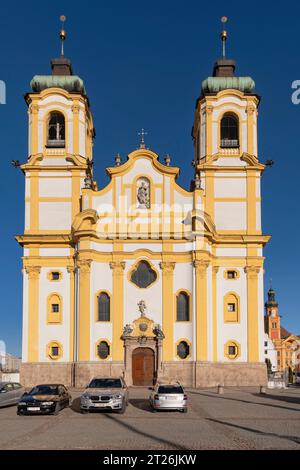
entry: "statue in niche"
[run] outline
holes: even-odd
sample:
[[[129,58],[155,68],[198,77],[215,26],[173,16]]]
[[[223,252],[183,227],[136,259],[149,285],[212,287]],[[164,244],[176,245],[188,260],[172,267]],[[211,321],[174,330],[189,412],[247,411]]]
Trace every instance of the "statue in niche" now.
[[[138,201],[137,207],[141,209],[149,209],[150,207],[150,184],[148,179],[144,178],[140,178],[137,183],[138,188],[137,189],[137,203]]]
[[[144,300],[140,300],[137,305],[138,305],[141,316],[142,317],[146,317],[147,315],[147,309],[146,304]]]

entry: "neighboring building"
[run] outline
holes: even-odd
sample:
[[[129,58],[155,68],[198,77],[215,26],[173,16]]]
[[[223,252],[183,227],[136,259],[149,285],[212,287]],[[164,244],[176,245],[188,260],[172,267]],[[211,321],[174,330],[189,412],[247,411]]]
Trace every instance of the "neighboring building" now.
[[[6,373],[6,372],[10,373],[19,372],[20,370],[21,362],[21,358],[16,357],[8,353],[3,352],[0,352],[0,369],[1,371]]]
[[[115,165],[106,169],[111,182],[100,190],[93,178],[93,119],[83,81],[73,74],[70,61],[62,56],[52,61],[52,75],[34,77],[26,100],[29,118],[29,153],[27,162],[21,167],[25,176],[25,233],[16,238],[24,249],[23,340],[22,384],[29,385],[43,381],[56,381],[84,386],[93,375],[124,374],[127,384],[146,385],[161,377],[179,380],[188,386],[239,385],[255,385],[266,383],[263,306],[263,248],[270,238],[262,234],[260,178],[265,167],[258,159],[257,140],[257,111],[260,101],[251,78],[235,76],[235,62],[224,57],[215,64],[212,76],[204,80],[196,106],[192,133],[194,144],[194,178],[189,191],[178,185],[179,168],[171,166],[167,155],[164,165],[155,152],[146,148],[143,130],[140,147],[132,151],[124,163],[116,156]]]
[[[277,371],[283,371],[290,368],[294,371],[299,370],[300,354],[300,341],[298,336],[292,334],[283,327],[281,325],[281,318],[279,314],[278,302],[276,300],[276,295],[274,289],[271,287],[268,292],[268,299],[265,305],[266,312],[265,319],[265,329],[266,333],[272,341],[276,349],[277,357]]]

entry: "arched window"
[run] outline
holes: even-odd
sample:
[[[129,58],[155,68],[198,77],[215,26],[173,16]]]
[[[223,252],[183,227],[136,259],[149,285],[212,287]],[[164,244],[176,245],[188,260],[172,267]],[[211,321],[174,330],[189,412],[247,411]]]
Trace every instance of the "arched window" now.
[[[50,115],[48,124],[47,143],[47,147],[61,148],[65,147],[65,123],[64,114],[57,112],[52,112]]]
[[[155,271],[151,268],[150,264],[146,261],[140,261],[134,271],[132,272],[131,277],[131,282],[133,282],[137,287],[142,288],[146,288],[152,284],[157,278],[157,275]]]
[[[100,341],[97,345],[97,354],[99,358],[103,360],[107,359],[110,354],[110,346],[107,341]]]
[[[176,321],[189,321],[190,319],[190,311],[189,313],[190,307],[190,299],[188,294],[184,292],[180,292],[177,296],[176,301]]]
[[[186,342],[188,341],[180,341],[177,346],[177,356],[181,359],[186,359],[190,354],[190,345]]]
[[[62,321],[62,300],[60,296],[60,295],[53,293],[55,294],[51,294],[48,296],[47,305],[47,322],[50,323],[61,323]]]
[[[110,321],[110,297],[107,293],[103,292],[98,296],[98,321]]]
[[[224,322],[227,323],[235,323],[239,322],[239,297],[237,294],[233,293],[228,293],[224,298]]]
[[[221,141],[220,143],[222,148],[235,148],[239,147],[239,124],[237,116],[233,114],[225,114],[221,121]]]

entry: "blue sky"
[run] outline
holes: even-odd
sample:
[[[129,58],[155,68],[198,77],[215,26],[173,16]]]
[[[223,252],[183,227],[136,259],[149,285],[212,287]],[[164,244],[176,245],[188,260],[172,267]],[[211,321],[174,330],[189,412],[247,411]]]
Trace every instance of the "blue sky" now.
[[[0,79],[5,81],[7,86],[7,105],[0,105],[0,159],[2,182],[0,240],[2,249],[0,279],[1,292],[0,339],[4,339],[10,352],[19,354],[21,350],[21,310],[22,300],[21,249],[14,240],[14,235],[23,233],[24,217],[24,181],[22,173],[9,165],[12,159],[26,160],[27,154],[27,111],[23,96],[29,90],[29,83],[33,75],[50,73],[50,59],[59,55],[59,14],[67,15],[67,28],[66,56],[72,59],[74,71],[84,79],[91,104],[97,133],[94,150],[95,174],[100,188],[106,183],[105,167],[111,165],[115,154],[119,152],[124,157],[138,145],[138,132],[142,126],[148,131],[146,144],[163,157],[167,152],[172,155],[174,165],[182,167],[179,183],[188,188],[192,173],[193,148],[190,135],[196,98],[199,94],[201,81],[211,74],[213,63],[221,55],[219,17],[226,14],[229,18],[228,56],[237,60],[237,75],[251,75],[255,80],[257,93],[262,96],[259,115],[259,152],[261,161],[272,158],[275,162],[274,167],[265,171],[262,183],[263,205],[262,209],[264,233],[273,235],[272,240],[265,250],[266,288],[271,277],[279,300],[283,326],[300,335],[299,308],[299,244],[297,237],[300,230],[299,211],[299,141],[300,107],[291,103],[291,82],[300,78],[299,61],[299,26],[300,4],[281,2],[251,2],[251,9],[248,3],[237,1],[222,1],[206,2],[197,0],[179,1],[89,1],[79,4],[69,1],[53,0],[49,3],[32,1],[2,4],[0,19]]]

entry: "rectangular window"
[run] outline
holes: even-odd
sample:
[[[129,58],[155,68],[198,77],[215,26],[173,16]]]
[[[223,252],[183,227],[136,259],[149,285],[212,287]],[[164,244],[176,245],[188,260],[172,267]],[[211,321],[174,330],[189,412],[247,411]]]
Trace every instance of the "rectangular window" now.
[[[229,303],[227,304],[228,310],[228,312],[235,312],[235,304],[233,303]]]
[[[227,278],[230,279],[234,279],[236,276],[236,272],[234,271],[227,271]]]
[[[267,355],[268,351],[266,349],[265,351],[265,355]]]
[[[236,347],[234,346],[229,346],[228,349],[228,353],[231,357],[232,356],[236,355]]]
[[[280,354],[280,351],[277,351],[277,355],[279,358]]]
[[[266,340],[264,343],[265,348],[266,346],[267,348],[268,343]]]
[[[277,324],[276,323],[272,323],[272,327],[274,330],[277,326]]]
[[[58,272],[53,272],[51,273],[52,275],[52,280],[59,280],[60,276],[60,273]]]
[[[59,304],[52,304],[52,312],[54,313],[58,313],[59,311]]]
[[[55,346],[52,346],[51,351],[52,356],[58,356],[59,354],[59,347]]]

